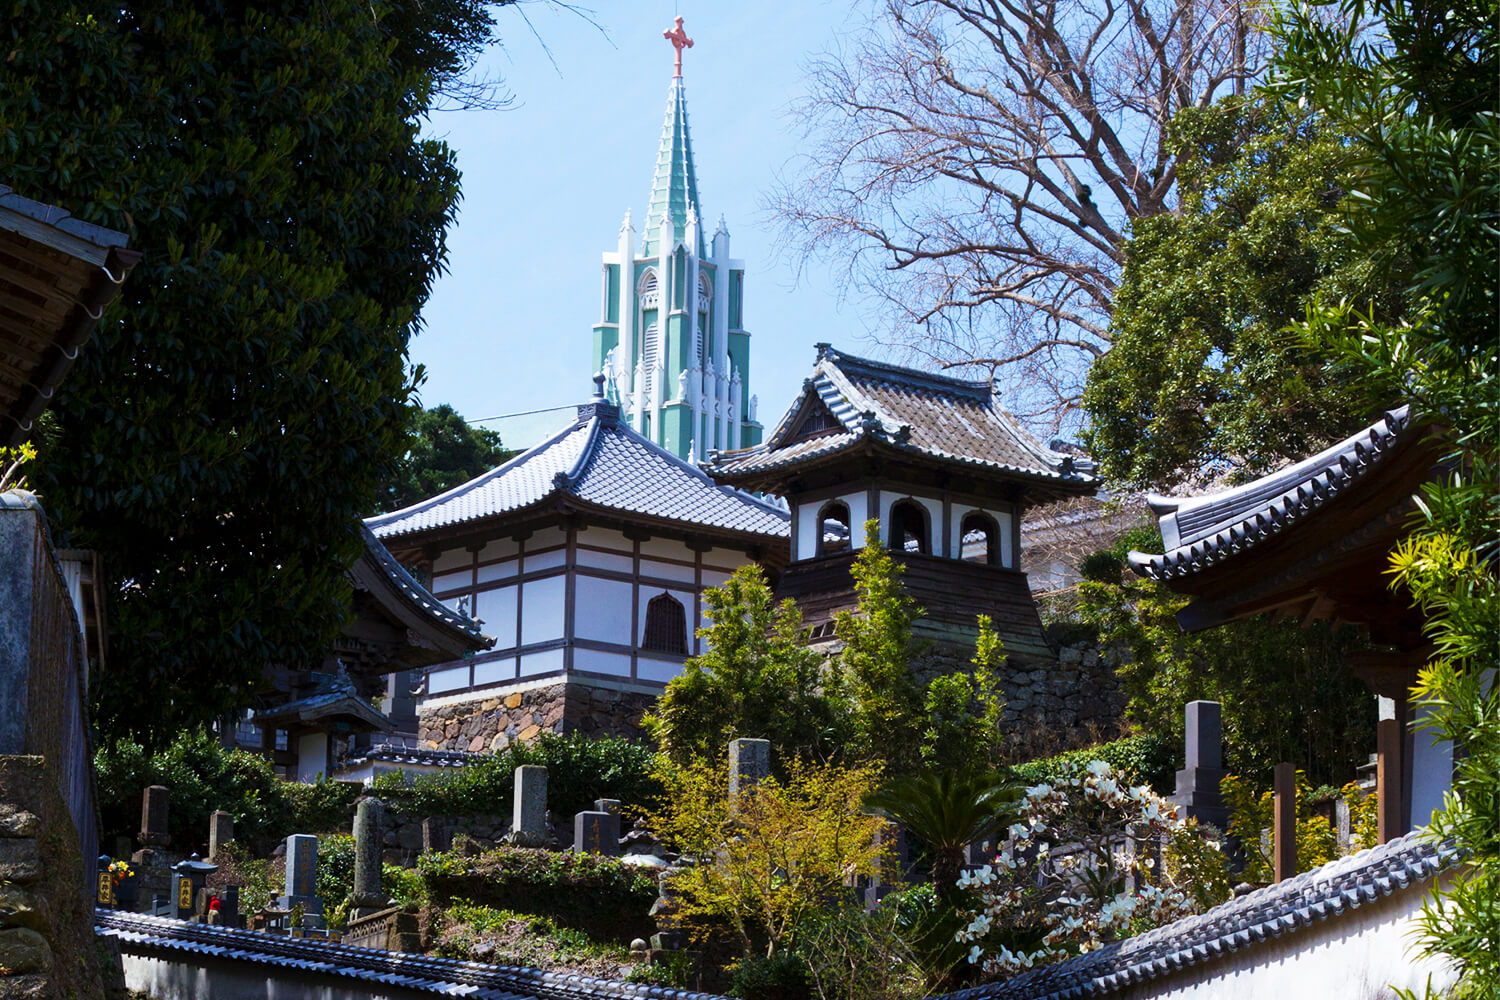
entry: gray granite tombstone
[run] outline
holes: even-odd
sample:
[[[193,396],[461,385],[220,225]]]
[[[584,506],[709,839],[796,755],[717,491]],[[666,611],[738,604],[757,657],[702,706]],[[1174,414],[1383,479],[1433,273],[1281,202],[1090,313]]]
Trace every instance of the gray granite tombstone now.
[[[621,814],[621,800],[605,798],[596,799],[594,805],[595,811],[610,812],[618,818]]]
[[[382,890],[382,863],[384,807],[378,798],[364,797],[359,800],[354,822],[355,858],[354,883],[351,899],[354,917],[362,917],[383,908],[389,899]]]
[[[514,782],[513,816],[511,834],[511,841],[519,846],[538,847],[545,843],[548,835],[547,810],[548,771],[544,765],[523,765],[516,768]]]
[[[234,827],[232,815],[225,810],[217,810],[210,815],[209,830],[209,858],[213,860],[218,854],[220,847],[234,839]]]
[[[614,856],[619,854],[620,844],[619,819],[617,815],[606,811],[581,811],[574,816],[574,852]]]
[[[318,926],[321,922],[320,917],[323,910],[322,901],[316,894],[317,858],[317,838],[311,834],[290,835],[285,842],[286,871],[285,876],[285,894],[277,900],[279,908],[289,910],[296,905],[301,904],[305,922],[309,926]]]
[[[1176,773],[1176,793],[1170,800],[1181,807],[1187,816],[1222,829],[1228,822],[1228,810],[1220,790],[1220,784],[1227,773],[1222,767],[1222,724],[1220,703],[1212,701],[1194,701],[1187,704],[1185,710],[1185,751],[1184,768]]]
[[[141,828],[137,839],[144,849],[167,846],[170,842],[170,836],[168,830],[168,814],[169,790],[164,786],[155,785],[147,787],[143,794]]]
[[[436,817],[425,817],[421,822],[422,842],[423,853],[440,853],[448,851],[451,847],[452,839],[452,829],[447,821]]]
[[[731,802],[739,800],[740,795],[770,775],[770,742],[763,739],[741,738],[731,741],[729,748],[729,795]]]

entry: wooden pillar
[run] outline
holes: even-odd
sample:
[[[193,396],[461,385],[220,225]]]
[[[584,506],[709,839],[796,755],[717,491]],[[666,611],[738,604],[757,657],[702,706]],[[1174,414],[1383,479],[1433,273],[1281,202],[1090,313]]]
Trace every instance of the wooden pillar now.
[[[1381,719],[1377,724],[1377,801],[1378,841],[1383,844],[1405,833],[1402,818],[1403,755],[1404,739],[1403,725],[1399,718]]]
[[[1274,771],[1273,816],[1273,845],[1274,881],[1279,882],[1297,874],[1296,829],[1296,811],[1295,768],[1290,762],[1277,763]]]

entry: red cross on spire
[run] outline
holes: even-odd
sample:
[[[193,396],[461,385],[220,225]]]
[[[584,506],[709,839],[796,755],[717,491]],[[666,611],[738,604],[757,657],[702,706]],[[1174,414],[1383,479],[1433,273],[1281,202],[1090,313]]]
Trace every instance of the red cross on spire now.
[[[675,19],[675,28],[664,30],[663,37],[671,42],[675,50],[674,78],[682,78],[682,52],[684,48],[691,48],[694,43],[692,39],[688,37],[683,27],[683,18],[679,14]]]

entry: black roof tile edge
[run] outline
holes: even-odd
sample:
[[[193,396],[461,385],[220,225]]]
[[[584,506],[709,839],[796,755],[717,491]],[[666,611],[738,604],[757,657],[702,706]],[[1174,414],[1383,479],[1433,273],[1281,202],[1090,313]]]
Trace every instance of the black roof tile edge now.
[[[613,998],[631,1000],[728,1000],[722,996],[511,966],[499,966],[426,956],[403,954],[307,939],[293,939],[247,931],[109,910],[95,910],[95,934],[116,936],[126,952],[133,945],[150,949],[185,951],[226,959],[304,969],[362,981],[399,982],[413,990],[452,995],[462,987],[510,990],[537,1000],[574,1000],[578,998]]]
[[[949,993],[934,1000],[1059,1000],[1103,995],[1124,985],[1143,982],[1217,958],[1374,901],[1432,877],[1461,863],[1459,852],[1449,844],[1434,844],[1424,831],[1416,831],[1377,847],[1362,851],[1227,902],[1207,911],[1052,965],[1029,971],[1007,981]]]
[[[1335,498],[1381,463],[1412,426],[1409,408],[1405,406],[1385,413],[1381,419],[1307,460],[1233,489],[1203,497],[1183,498],[1153,497],[1149,500],[1165,537],[1179,537],[1178,520],[1182,507],[1225,506],[1227,512],[1207,533],[1186,544],[1175,545],[1163,554],[1131,552],[1127,558],[1134,571],[1159,582],[1192,574],[1285,531],[1309,513]],[[1264,500],[1253,502],[1273,482],[1280,487]]]
[[[494,645],[495,639],[484,635],[473,618],[450,609],[411,576],[365,522],[361,524],[367,552],[396,589],[422,613],[463,636],[480,649],[488,649]]]

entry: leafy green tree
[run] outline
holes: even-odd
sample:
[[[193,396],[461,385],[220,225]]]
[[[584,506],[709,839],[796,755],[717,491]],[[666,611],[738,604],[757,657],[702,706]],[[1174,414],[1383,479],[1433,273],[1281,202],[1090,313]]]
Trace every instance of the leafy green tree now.
[[[57,430],[34,474],[62,544],[97,549],[111,575],[109,668],[96,675],[97,719],[105,729],[161,740],[201,719],[222,717],[247,703],[267,663],[315,663],[343,621],[350,594],[344,571],[360,552],[359,517],[371,510],[403,444],[410,390],[405,348],[446,252],[443,234],[457,203],[459,176],[450,148],[418,132],[435,89],[456,78],[490,33],[490,15],[477,0],[270,1],[252,6],[218,0],[126,0],[118,3],[15,0],[0,25],[0,151],[9,184],[28,196],[67,207],[77,217],[124,231],[145,255],[57,397]]]
[[[1500,74],[1500,34],[1495,5],[1487,0],[1436,3],[1420,0],[1340,0],[1333,21],[1321,10],[1287,7],[1276,27],[1281,48],[1274,86],[1279,95],[1314,109],[1357,139],[1359,156],[1346,211],[1359,248],[1371,266],[1402,282],[1409,306],[1399,323],[1342,302],[1312,311],[1302,329],[1308,341],[1329,345],[1361,369],[1364,388],[1381,404],[1408,398],[1418,413],[1451,428],[1451,470],[1425,489],[1413,532],[1392,555],[1393,576],[1425,612],[1435,652],[1413,689],[1429,736],[1449,740],[1457,747],[1452,790],[1428,828],[1433,839],[1450,841],[1467,855],[1467,865],[1428,899],[1422,921],[1422,946],[1427,953],[1445,955],[1459,972],[1452,997],[1491,997],[1500,992],[1500,694],[1494,673],[1500,626],[1500,351],[1495,329],[1500,249],[1500,119],[1494,99]]]
[[[1361,636],[1352,628],[1333,629],[1319,622],[1304,630],[1297,622],[1274,623],[1262,617],[1187,635],[1177,625],[1176,614],[1188,601],[1155,582],[1132,577],[1113,584],[1089,579],[1078,584],[1079,613],[1084,622],[1099,630],[1100,639],[1129,653],[1117,669],[1131,720],[1149,733],[1171,737],[1175,746],[1182,745],[1185,703],[1201,698],[1222,702],[1228,767],[1257,781],[1267,783],[1277,761],[1291,760],[1319,782],[1341,784],[1350,779],[1374,740],[1375,705],[1346,662],[1350,652],[1363,646]],[[1124,536],[1111,554],[1120,559],[1131,548],[1161,548],[1154,528]],[[1287,705],[1299,706],[1290,718]]]
[[[1357,262],[1338,202],[1353,155],[1346,136],[1328,122],[1273,99],[1230,97],[1209,107],[1184,109],[1173,121],[1167,138],[1176,155],[1182,201],[1177,211],[1134,220],[1111,322],[1112,348],[1090,368],[1083,402],[1090,418],[1088,440],[1106,478],[1156,490],[1227,469],[1235,478],[1250,479],[1287,459],[1303,457],[1361,424],[1366,413],[1331,351],[1288,335],[1284,330],[1315,301],[1370,301],[1386,313],[1399,306]]]
[[[645,725],[666,754],[679,765],[722,757],[731,739],[742,737],[769,739],[774,748],[773,763],[780,770],[792,759],[827,760],[841,745],[848,717],[833,679],[824,677],[823,657],[806,646],[800,613],[790,599],[777,603],[761,569],[753,564],[742,567],[723,585],[703,592],[709,626],[702,632],[708,651],[687,661],[681,674],[671,681]]]
[[[406,452],[398,459],[395,475],[382,492],[381,511],[395,510],[418,502],[460,485],[502,463],[516,453],[505,449],[498,433],[489,429],[470,425],[449,404],[441,404],[431,409],[414,408]]]
[[[931,879],[941,898],[953,904],[958,900],[957,880],[963,865],[965,847],[987,838],[1010,822],[1023,789],[1009,782],[998,772],[924,771],[889,783],[867,799],[866,804],[893,819],[932,850]]]

